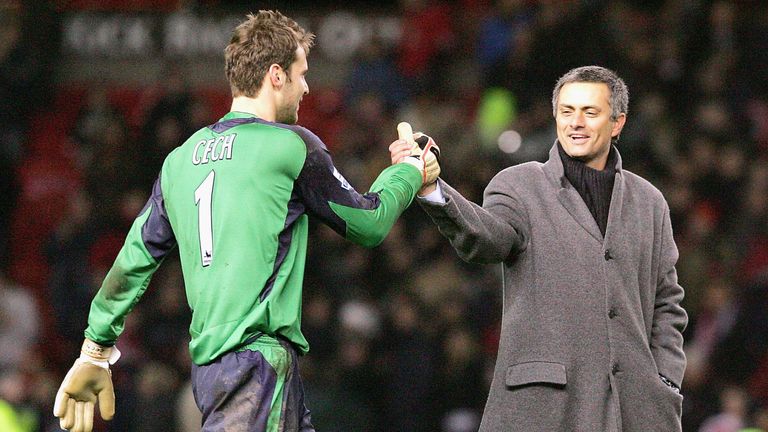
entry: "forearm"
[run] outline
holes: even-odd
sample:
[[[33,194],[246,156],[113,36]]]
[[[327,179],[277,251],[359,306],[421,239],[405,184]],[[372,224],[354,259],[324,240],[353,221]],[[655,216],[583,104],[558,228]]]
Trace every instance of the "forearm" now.
[[[140,299],[149,283],[152,275],[160,263],[148,252],[141,235],[141,228],[152,210],[149,210],[135,221],[112,267],[105,278],[99,290],[92,301],[85,336],[97,343],[105,345],[113,345],[118,336],[122,333],[126,316]]]
[[[415,168],[408,164],[398,164],[389,167],[383,171],[371,186],[370,192],[377,193],[380,203],[376,208],[370,209],[353,208],[334,203],[330,203],[331,208],[346,224],[345,238],[364,247],[373,247],[381,243],[389,232],[399,216],[409,206],[421,185],[421,173]]]
[[[526,236],[522,229],[515,228],[515,224],[519,226],[525,225],[520,217],[507,206],[499,204],[497,199],[485,200],[489,208],[482,207],[467,200],[446,183],[439,180],[441,188],[447,201],[445,204],[432,202],[422,199],[417,200],[438,227],[440,231],[451,243],[461,258],[468,262],[487,263],[501,262],[513,253],[521,251],[525,248]]]

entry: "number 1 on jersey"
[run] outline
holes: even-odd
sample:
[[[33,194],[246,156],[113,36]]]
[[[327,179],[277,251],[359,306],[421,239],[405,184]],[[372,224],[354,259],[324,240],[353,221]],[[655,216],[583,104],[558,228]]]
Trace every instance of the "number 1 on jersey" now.
[[[200,247],[202,264],[203,268],[208,266],[212,263],[213,245],[212,220],[212,197],[215,172],[211,171],[202,183],[198,187],[195,191],[195,204],[198,208],[198,220]]]

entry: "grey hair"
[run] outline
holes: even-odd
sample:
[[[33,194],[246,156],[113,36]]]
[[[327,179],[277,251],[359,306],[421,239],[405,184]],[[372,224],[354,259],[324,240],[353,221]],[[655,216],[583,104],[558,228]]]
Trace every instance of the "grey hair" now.
[[[553,115],[556,116],[558,100],[560,91],[565,84],[577,82],[604,83],[608,86],[610,93],[609,103],[611,107],[611,120],[615,122],[622,113],[627,114],[628,110],[629,95],[627,86],[621,78],[612,70],[598,66],[583,66],[571,70],[558,79],[553,91],[552,100]]]

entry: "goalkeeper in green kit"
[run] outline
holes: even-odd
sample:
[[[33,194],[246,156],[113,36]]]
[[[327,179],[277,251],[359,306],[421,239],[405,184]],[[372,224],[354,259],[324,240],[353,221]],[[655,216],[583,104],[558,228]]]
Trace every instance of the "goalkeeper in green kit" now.
[[[120,357],[115,344],[124,327],[126,317],[146,289],[152,275],[172,248],[178,247],[192,319],[190,325],[193,393],[203,416],[202,431],[313,431],[295,358],[310,349],[300,329],[302,286],[307,244],[308,215],[313,215],[350,241],[370,248],[380,243],[420,189],[436,180],[440,170],[430,137],[414,135],[425,148],[413,147],[412,155],[382,171],[366,194],[357,193],[336,169],[323,142],[309,130],[296,125],[300,100],[307,92],[307,58],[314,36],[277,11],[260,11],[239,24],[225,50],[225,70],[233,93],[232,110],[216,123],[200,130],[167,156],[147,204],[128,231],[126,241],[92,302],[81,354],[64,379],[55,399],[54,413],[65,430],[92,431],[96,403],[103,419],[113,418],[115,399],[109,367]]]

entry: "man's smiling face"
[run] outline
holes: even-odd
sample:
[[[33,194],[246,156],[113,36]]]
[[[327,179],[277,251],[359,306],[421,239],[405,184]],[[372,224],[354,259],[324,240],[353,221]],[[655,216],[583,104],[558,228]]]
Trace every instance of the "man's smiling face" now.
[[[615,120],[611,120],[610,91],[607,85],[603,83],[581,82],[573,82],[564,85],[560,90],[557,103],[556,112],[557,138],[568,156],[584,161],[591,168],[602,170],[605,165],[610,149],[612,137],[618,136],[626,120],[626,115],[622,112]]]

